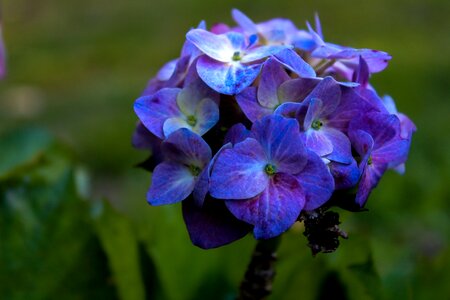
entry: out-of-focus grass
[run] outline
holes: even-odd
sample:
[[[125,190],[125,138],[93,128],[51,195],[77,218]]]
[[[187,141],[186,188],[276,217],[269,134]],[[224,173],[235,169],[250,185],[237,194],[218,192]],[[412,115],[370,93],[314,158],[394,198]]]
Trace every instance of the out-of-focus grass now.
[[[45,127],[69,144],[77,157],[93,175],[92,188],[94,197],[108,197],[131,224],[135,237],[151,255],[158,278],[155,282],[168,291],[161,294],[174,299],[200,298],[181,294],[174,289],[184,281],[180,274],[196,270],[190,282],[191,288],[184,291],[203,296],[220,287],[224,296],[228,289],[237,286],[247,258],[239,253],[249,253],[252,243],[250,238],[219,250],[204,252],[190,245],[177,207],[149,208],[145,202],[145,193],[150,179],[148,174],[131,167],[146,156],[131,148],[130,139],[136,120],[132,108],[133,102],[150,78],[162,64],[178,55],[187,30],[204,18],[210,25],[218,21],[231,22],[229,12],[232,7],[240,8],[257,21],[279,16],[290,18],[300,27],[306,19],[312,20],[314,12],[320,12],[326,39],[340,44],[385,50],[394,57],[384,73],[373,75],[373,83],[380,93],[389,93],[396,100],[399,110],[409,115],[417,125],[405,176],[389,173],[384,177],[368,203],[369,213],[343,214],[343,226],[350,234],[350,240],[343,242],[337,253],[311,258],[300,231],[294,230],[285,237],[280,254],[280,268],[275,287],[275,299],[301,294],[303,299],[314,299],[330,270],[335,270],[348,289],[353,288],[365,296],[367,287],[356,269],[348,266],[373,262],[385,296],[392,299],[426,299],[433,295],[441,298],[450,293],[448,285],[450,261],[449,247],[450,169],[450,142],[449,135],[450,97],[448,81],[450,77],[450,3],[444,0],[410,1],[318,1],[187,1],[177,0],[155,1],[97,1],[17,0],[5,2],[2,10],[4,35],[8,51],[8,76],[0,85],[0,132],[8,131],[25,125]],[[115,242],[102,240],[107,253]],[[111,260],[112,271],[123,266]],[[232,260],[233,253],[243,257]],[[201,283],[206,278],[210,278],[210,284]]]

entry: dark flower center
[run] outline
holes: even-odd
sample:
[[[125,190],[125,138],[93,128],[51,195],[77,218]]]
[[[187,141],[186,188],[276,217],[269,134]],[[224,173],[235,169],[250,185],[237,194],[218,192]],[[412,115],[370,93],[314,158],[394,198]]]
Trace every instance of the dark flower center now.
[[[238,51],[234,52],[234,53],[232,57],[233,62],[234,61],[238,61],[242,59],[241,53]]]
[[[191,115],[187,117],[187,122],[190,126],[194,127],[197,123],[197,118],[195,116]]]
[[[276,172],[276,168],[275,166],[271,164],[267,164],[265,167],[265,169],[264,169],[267,174],[270,175],[274,175]]]
[[[193,165],[190,165],[189,168],[192,175],[196,177],[197,176],[201,173],[202,169],[197,166]]]
[[[312,123],[311,127],[315,130],[319,130],[323,125],[323,122],[319,120],[314,120]]]

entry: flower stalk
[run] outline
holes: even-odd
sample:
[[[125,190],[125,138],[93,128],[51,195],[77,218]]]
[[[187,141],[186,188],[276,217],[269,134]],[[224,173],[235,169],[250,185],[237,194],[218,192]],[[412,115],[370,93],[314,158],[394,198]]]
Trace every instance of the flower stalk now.
[[[280,236],[275,238],[264,240],[259,240],[253,252],[252,257],[240,286],[239,294],[236,300],[255,300],[266,299],[271,294],[272,290],[273,281],[276,273],[275,268],[277,257],[276,252],[279,246],[281,240]]]

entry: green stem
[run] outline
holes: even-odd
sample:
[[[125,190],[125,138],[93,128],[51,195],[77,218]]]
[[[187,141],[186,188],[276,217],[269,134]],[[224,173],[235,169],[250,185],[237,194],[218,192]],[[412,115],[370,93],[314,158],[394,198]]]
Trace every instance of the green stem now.
[[[240,286],[240,292],[237,300],[256,300],[265,299],[272,293],[272,286],[275,274],[276,252],[281,240],[280,236],[275,238],[266,240],[259,240],[253,252],[252,257]]]

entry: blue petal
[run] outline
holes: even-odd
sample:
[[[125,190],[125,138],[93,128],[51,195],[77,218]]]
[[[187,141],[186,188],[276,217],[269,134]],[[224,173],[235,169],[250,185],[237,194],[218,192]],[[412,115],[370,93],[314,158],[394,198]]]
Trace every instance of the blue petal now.
[[[242,111],[251,122],[253,122],[271,114],[273,111],[272,109],[261,106],[257,99],[257,93],[255,87],[249,87],[240,93],[236,95],[236,100],[238,104]]]
[[[210,249],[225,245],[241,238],[251,231],[251,227],[250,225],[235,218],[227,209],[223,201],[217,201],[214,199],[207,199],[204,206],[199,207],[192,201],[188,200],[183,202],[182,206],[183,216],[191,240],[193,244],[203,249]]]
[[[285,117],[288,118],[296,118],[298,110],[300,109],[302,105],[301,103],[291,102],[285,102],[278,106],[274,112],[274,114],[280,115]]]
[[[242,142],[236,144],[233,149],[225,149],[218,157],[212,169],[210,184],[210,192],[211,196],[221,199],[245,199],[253,197],[262,192],[267,186],[269,179],[268,175],[264,172],[264,168],[267,162],[264,152],[259,143],[254,138],[248,138]]]
[[[206,84],[216,91],[223,94],[230,95],[238,94],[253,83],[253,82],[259,74],[261,68],[261,64],[256,64],[248,65],[237,62],[229,63],[222,63],[205,56],[199,58],[197,65],[197,70],[199,75]]]
[[[213,101],[211,99],[205,98],[198,105],[195,114],[197,118],[197,124],[193,127],[193,131],[201,135],[205,134],[207,132],[218,122],[219,118],[219,108],[217,104]]]
[[[210,160],[212,155],[209,146],[200,136],[185,128],[181,128],[170,135],[162,144],[162,150],[167,159],[185,165],[193,165],[202,169],[205,167]]]
[[[233,145],[245,140],[245,139],[249,137],[253,137],[250,130],[247,129],[243,124],[239,123],[234,125],[227,131],[227,133],[224,139],[224,143],[232,143]]]
[[[355,160],[353,158],[350,164],[344,164],[331,161],[328,166],[332,175],[334,179],[335,185],[335,189],[348,189],[354,187],[358,182],[360,178],[361,173]]]
[[[333,145],[333,152],[325,157],[333,161],[342,163],[346,164],[350,164],[352,160],[351,145],[349,140],[347,136],[340,131],[333,128],[329,128],[326,126],[321,130],[323,133]]]
[[[309,150],[308,155],[308,162],[304,169],[296,177],[301,185],[305,195],[306,201],[304,208],[304,210],[312,210],[321,206],[329,200],[334,190],[334,181],[327,167],[319,156]]]
[[[282,173],[278,173],[272,177],[266,189],[259,195],[251,199],[245,200],[226,201],[226,205],[233,215],[241,220],[254,225],[254,235],[256,239],[266,239],[278,236],[290,228],[296,221],[301,211],[305,204],[305,198],[301,187],[296,178],[290,175]]]
[[[275,54],[275,58],[279,61],[286,67],[301,77],[312,78],[316,77],[316,74],[313,68],[298,55],[294,50],[290,49],[285,49]]]
[[[175,162],[163,162],[156,167],[153,173],[152,180],[152,184],[147,194],[147,200],[152,205],[160,205],[177,203],[187,198],[194,188],[195,184],[195,179],[188,167]]]
[[[256,34],[257,32],[256,24],[249,18],[243,13],[237,9],[232,9],[232,16],[236,23],[248,34]]]
[[[188,32],[186,36],[187,40],[191,42],[196,46],[204,53],[208,56],[216,60],[223,62],[231,62],[235,50],[231,42],[226,35],[217,35],[202,29],[193,29]]]
[[[283,66],[278,62],[275,59],[269,58],[264,64],[262,68],[257,94],[258,102],[264,107],[272,109],[279,105],[278,92],[277,94],[278,88],[284,81],[291,79],[284,70]]]
[[[135,112],[141,121],[153,134],[164,140],[163,125],[167,118],[182,116],[176,103],[176,98],[180,90],[175,88],[165,88],[156,93],[154,96],[144,96],[136,100],[134,107]]]
[[[282,172],[290,174],[295,174],[301,171],[306,164],[307,160],[306,151],[303,142],[301,141],[298,122],[294,119],[290,119],[277,115],[270,115],[254,123],[252,127],[252,132],[257,140],[259,141],[268,157],[269,161],[275,165],[278,172]]]
[[[283,50],[288,48],[287,46],[279,45],[272,45],[268,46],[262,46],[253,48],[247,51],[243,57],[242,58],[241,62],[244,63],[248,63],[260,60],[265,58],[276,54]]]

